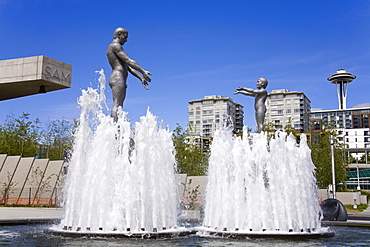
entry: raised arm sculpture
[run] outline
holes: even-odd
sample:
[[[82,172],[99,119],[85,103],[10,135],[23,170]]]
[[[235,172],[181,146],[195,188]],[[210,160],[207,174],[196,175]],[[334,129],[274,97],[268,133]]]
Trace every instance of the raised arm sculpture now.
[[[112,88],[113,104],[111,115],[116,123],[118,119],[117,112],[119,107],[122,107],[126,96],[126,91],[127,85],[126,81],[128,76],[128,72],[129,72],[136,77],[141,81],[144,88],[148,90],[148,85],[151,80],[152,79],[148,76],[152,74],[145,70],[135,61],[131,59],[123,49],[122,47],[127,41],[128,35],[128,31],[121,27],[118,27],[114,32],[114,38],[111,44],[109,45],[106,53],[108,58],[109,63],[112,68],[112,73],[109,79],[109,86]]]
[[[242,94],[255,97],[255,115],[257,126],[257,132],[259,133],[264,130],[264,121],[266,110],[265,102],[267,97],[267,91],[264,89],[267,87],[268,83],[267,79],[262,77],[257,80],[256,85],[258,89],[257,90],[249,88],[241,87],[237,88],[234,94]]]

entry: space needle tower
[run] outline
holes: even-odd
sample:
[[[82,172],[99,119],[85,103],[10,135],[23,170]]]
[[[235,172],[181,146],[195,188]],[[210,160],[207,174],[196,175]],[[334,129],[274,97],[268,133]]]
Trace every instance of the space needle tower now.
[[[347,72],[343,69],[339,69],[336,74],[331,75],[327,80],[334,84],[336,84],[336,88],[338,96],[339,109],[343,110],[347,109],[346,100],[347,95],[348,91],[348,83],[352,82],[356,77],[356,76],[352,74]]]

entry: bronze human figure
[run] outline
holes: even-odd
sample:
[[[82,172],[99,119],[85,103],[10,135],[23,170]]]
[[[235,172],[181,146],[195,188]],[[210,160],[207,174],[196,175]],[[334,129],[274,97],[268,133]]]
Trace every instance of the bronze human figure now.
[[[265,102],[267,97],[267,91],[264,89],[267,87],[268,83],[267,79],[262,77],[260,78],[259,78],[256,84],[258,90],[252,89],[251,88],[239,87],[234,94],[238,94],[240,93],[248,96],[252,96],[255,97],[255,116],[257,124],[257,132],[259,133],[264,130],[264,121],[266,110]]]
[[[122,46],[127,42],[128,35],[128,31],[121,27],[118,27],[114,32],[114,38],[111,44],[109,45],[106,53],[108,58],[109,63],[112,68],[112,73],[109,79],[109,86],[112,88],[113,104],[111,115],[116,123],[118,119],[117,112],[119,107],[122,107],[126,96],[126,91],[127,85],[126,81],[128,76],[128,72],[129,72],[136,77],[141,81],[144,88],[148,90],[148,84],[152,79],[148,76],[152,74],[145,70],[135,61],[130,58],[124,50]]]

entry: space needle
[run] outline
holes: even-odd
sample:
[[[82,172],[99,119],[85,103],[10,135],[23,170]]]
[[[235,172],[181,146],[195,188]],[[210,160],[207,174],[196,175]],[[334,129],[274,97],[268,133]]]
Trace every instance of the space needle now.
[[[339,69],[336,74],[334,74],[327,78],[327,80],[334,84],[336,84],[336,88],[338,96],[339,109],[343,110],[347,109],[346,100],[347,95],[348,91],[348,83],[352,82],[356,77],[356,76],[352,74],[347,72],[343,69]]]

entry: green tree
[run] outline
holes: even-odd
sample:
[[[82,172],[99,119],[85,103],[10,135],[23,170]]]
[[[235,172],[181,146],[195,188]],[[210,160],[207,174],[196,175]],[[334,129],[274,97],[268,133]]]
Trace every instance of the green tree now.
[[[7,117],[3,125],[0,125],[0,153],[11,155],[18,155],[26,157],[48,158],[52,160],[61,160],[66,158],[72,149],[73,137],[73,133],[75,130],[77,125],[77,121],[70,123],[64,119],[60,120],[55,120],[49,123],[46,130],[42,130],[41,123],[37,117],[34,121],[30,120],[30,114],[24,113],[19,117],[17,118],[12,114]]]
[[[49,123],[46,131],[44,131],[43,139],[42,143],[41,156],[44,158],[48,158],[51,160],[62,160],[68,158],[68,154],[72,150],[73,138],[72,134],[75,128],[75,124],[70,123],[64,119],[59,120],[55,120]]]
[[[336,183],[338,184],[345,181],[347,178],[347,173],[346,169],[348,164],[348,160],[345,153],[344,149],[344,145],[338,142],[336,136],[336,132],[332,129],[327,129],[319,134],[321,135],[316,136],[316,141],[311,143],[311,152],[312,160],[316,168],[316,175],[318,186],[321,188],[325,188],[332,183],[332,171],[331,152],[330,135],[334,135],[334,155],[335,171],[335,175]]]
[[[208,164],[208,152],[205,152],[199,147],[191,140],[191,136],[187,134],[190,132],[189,128],[186,132],[181,126],[177,124],[177,126],[173,132],[173,140],[175,148],[176,153],[175,155],[177,163],[177,168],[179,173],[185,173],[191,176],[200,176],[205,175],[207,170]]]
[[[365,164],[366,162],[366,154],[363,154],[359,160],[358,159],[358,163]],[[370,154],[368,154],[367,158],[368,164],[370,161]]]
[[[41,137],[41,122],[37,118],[33,121],[29,120],[29,114],[23,113],[19,118],[15,118],[14,115],[8,115],[3,125],[0,125],[0,153],[4,153],[10,155],[16,155],[27,156],[32,157],[36,155],[39,145]]]

